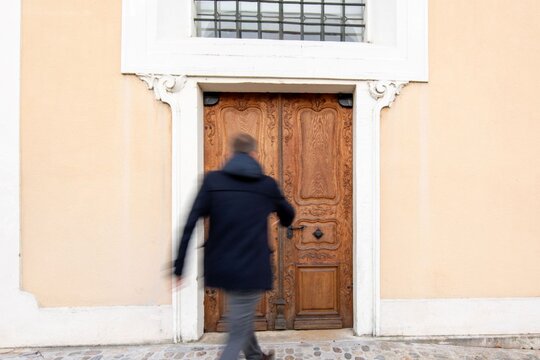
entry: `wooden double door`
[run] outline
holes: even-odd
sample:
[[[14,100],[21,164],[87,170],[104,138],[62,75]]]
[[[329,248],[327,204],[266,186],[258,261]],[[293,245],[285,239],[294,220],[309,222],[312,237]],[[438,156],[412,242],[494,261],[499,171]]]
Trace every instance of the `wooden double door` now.
[[[258,142],[257,157],[267,175],[274,177],[282,187],[286,197],[296,209],[295,221],[290,228],[279,228],[273,215],[269,220],[269,242],[273,251],[274,289],[264,295],[257,309],[256,330],[303,329],[352,328],[352,109],[340,105],[335,94],[251,94],[221,93],[206,97],[204,113],[205,171],[219,169],[229,156],[229,138],[239,132],[250,133]],[[205,292],[205,331],[226,331],[226,299],[220,291],[208,288]]]

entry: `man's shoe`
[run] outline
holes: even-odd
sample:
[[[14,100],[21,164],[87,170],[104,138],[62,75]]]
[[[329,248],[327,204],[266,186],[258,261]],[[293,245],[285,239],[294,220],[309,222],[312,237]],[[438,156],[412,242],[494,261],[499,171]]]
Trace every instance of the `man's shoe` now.
[[[264,354],[263,352],[262,359],[263,360],[274,360],[275,356],[275,351],[273,350],[269,350],[268,354]]]

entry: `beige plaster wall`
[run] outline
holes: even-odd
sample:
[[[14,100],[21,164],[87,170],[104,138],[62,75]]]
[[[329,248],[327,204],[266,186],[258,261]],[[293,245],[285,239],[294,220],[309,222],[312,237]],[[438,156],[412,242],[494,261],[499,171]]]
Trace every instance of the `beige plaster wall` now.
[[[511,2],[487,0],[429,0],[430,83],[408,85],[391,110],[385,110],[382,119],[382,297],[388,298],[521,297],[540,296],[540,111],[537,88],[540,81],[540,2],[536,0],[522,0]]]
[[[538,0],[520,0],[510,4],[501,0],[430,0],[430,84],[413,84],[405,88],[392,109],[384,111],[382,122],[382,297],[387,298],[488,297],[540,296],[540,140],[540,111],[537,102],[536,86],[540,79],[540,23],[536,18],[540,8]],[[121,1],[43,0],[23,2],[21,123],[22,189],[22,277],[24,289],[34,294],[42,306],[121,305],[170,304],[170,294],[162,269],[170,255],[170,116],[167,106],[154,100],[141,81],[132,76],[120,76],[120,53]]]
[[[41,306],[104,305],[150,305],[171,303],[170,288],[164,278],[162,268],[170,256],[170,113],[167,106],[156,101],[143,83],[135,77],[120,75],[121,1],[53,0],[23,0],[22,50],[21,138],[22,174],[22,284],[24,289],[34,294]]]

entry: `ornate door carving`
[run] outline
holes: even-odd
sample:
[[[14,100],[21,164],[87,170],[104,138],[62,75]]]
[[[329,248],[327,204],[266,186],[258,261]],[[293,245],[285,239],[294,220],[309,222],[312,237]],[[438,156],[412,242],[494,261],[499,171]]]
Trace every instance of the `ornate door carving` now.
[[[206,171],[219,169],[230,155],[229,150],[229,140],[235,133],[244,132],[253,136],[258,142],[257,158],[266,174],[278,179],[278,171],[279,147],[277,143],[278,139],[278,115],[279,95],[274,96],[255,94],[230,94],[220,94],[219,102],[215,105],[205,107],[204,118],[205,140],[204,158]],[[224,315],[227,301],[221,292],[214,289],[206,289],[205,294],[205,331],[226,331]],[[268,292],[263,298],[257,309],[256,330],[260,331],[273,328],[273,315],[274,292]],[[276,249],[277,245],[277,227],[269,224],[271,248]]]
[[[292,238],[283,242],[283,273],[286,308],[287,327],[297,329],[336,328],[352,327],[352,109],[342,107],[337,101],[335,95],[302,95],[292,94],[282,96],[283,149],[282,162],[284,192],[297,211],[294,225],[299,228],[288,235]]]
[[[240,131],[249,133],[259,141],[258,158],[266,173],[280,182],[287,197],[298,213],[292,229],[278,231],[274,218],[269,220],[271,248],[275,249],[274,256],[275,273],[274,290],[266,294],[258,306],[256,325],[257,330],[276,329],[310,329],[352,327],[352,110],[340,106],[335,95],[276,94],[220,94],[220,101],[215,105],[205,107],[205,171],[219,169],[228,156],[228,140],[232,134]],[[205,295],[205,331],[223,331],[225,327],[223,315],[226,306],[224,297],[219,291],[208,289]]]

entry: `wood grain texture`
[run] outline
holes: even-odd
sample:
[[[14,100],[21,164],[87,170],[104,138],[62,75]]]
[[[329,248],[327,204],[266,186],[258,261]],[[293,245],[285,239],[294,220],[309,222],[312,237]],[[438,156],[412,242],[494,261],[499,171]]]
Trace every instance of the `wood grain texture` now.
[[[317,266],[297,266],[297,314],[302,316],[339,315],[339,298],[338,294],[339,274],[339,270],[337,265],[323,266]],[[320,291],[320,289],[330,289],[330,291]]]
[[[247,132],[259,141],[257,157],[266,173],[280,182],[288,199],[297,210],[296,226],[303,225],[304,230],[294,230],[292,240],[286,238],[284,229],[277,230],[276,217],[272,216],[269,221],[270,246],[274,249],[274,290],[267,293],[257,308],[256,330],[273,329],[281,299],[285,299],[284,312],[287,329],[308,329],[352,327],[352,110],[340,107],[335,95],[289,94],[221,94],[218,104],[205,108],[205,171],[219,169],[230,155],[228,148],[230,137],[239,132]],[[226,304],[223,294],[219,291],[208,289],[205,293],[205,331],[223,331],[227,328],[224,316]],[[279,266],[280,258],[283,264],[282,272]],[[281,282],[283,293],[278,289]],[[314,235],[318,229],[320,234]]]
[[[325,109],[319,112],[309,109],[303,109],[298,112],[298,117],[300,128],[300,136],[297,138],[299,155],[301,162],[298,167],[299,185],[299,199],[304,200],[325,199],[336,200],[337,190],[337,168],[339,160],[337,156],[337,149],[338,140],[336,134],[337,123],[339,122],[338,114],[331,109]]]
[[[303,230],[295,232],[290,242],[286,242],[283,250],[284,264],[284,280],[287,305],[286,312],[288,327],[297,329],[351,327],[352,323],[352,110],[340,106],[334,95],[304,94],[291,94],[282,96],[283,149],[284,192],[297,210],[295,225],[304,225]],[[318,237],[314,234],[318,229],[324,234]],[[323,311],[323,303],[333,306]]]
[[[248,133],[258,141],[257,158],[266,174],[277,179],[279,158],[278,153],[278,95],[258,94],[230,94],[220,94],[220,100],[215,106],[204,107],[205,146],[204,150],[205,172],[221,168],[231,154],[229,149],[230,139],[236,134],[240,132]],[[205,332],[226,331],[227,324],[224,317],[226,310],[226,300],[224,294],[217,290],[206,290],[205,295]],[[274,317],[273,312],[274,306],[270,306],[275,296],[272,291],[265,294],[257,308],[255,326],[256,330],[267,330]],[[272,249],[277,249],[277,225],[271,225],[275,220],[274,216],[269,219],[269,242]],[[276,267],[276,260],[274,256],[274,267]]]

